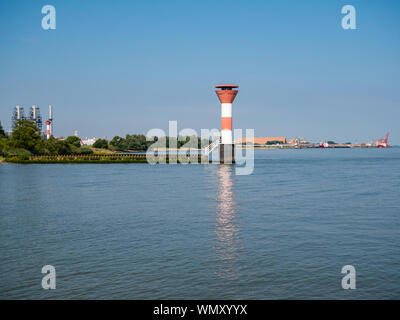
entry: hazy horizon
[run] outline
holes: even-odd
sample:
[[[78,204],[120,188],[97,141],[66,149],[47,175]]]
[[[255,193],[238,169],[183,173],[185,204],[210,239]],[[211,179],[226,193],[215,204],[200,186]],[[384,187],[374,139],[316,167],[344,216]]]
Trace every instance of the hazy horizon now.
[[[72,1],[18,1],[8,2],[0,0],[0,36],[2,47],[0,54],[0,121],[6,130],[10,130],[13,108],[18,104],[24,106],[26,115],[33,104],[39,105],[43,119],[47,118],[48,104],[54,107],[54,135],[70,136],[76,129],[81,137],[102,137],[146,132],[153,128],[168,129],[168,120],[178,120],[178,129],[191,128],[196,129],[220,127],[220,105],[214,90],[215,84],[239,84],[239,93],[233,107],[233,128],[255,129],[255,136],[304,137],[310,141],[365,142],[384,137],[390,131],[389,144],[400,145],[399,118],[400,86],[399,75],[400,3],[393,1],[278,1],[151,1],[106,1],[95,3]],[[357,30],[344,30],[341,26],[341,7],[347,4],[354,5],[357,13]],[[56,7],[57,30],[43,30],[41,26],[41,9],[46,3]]]

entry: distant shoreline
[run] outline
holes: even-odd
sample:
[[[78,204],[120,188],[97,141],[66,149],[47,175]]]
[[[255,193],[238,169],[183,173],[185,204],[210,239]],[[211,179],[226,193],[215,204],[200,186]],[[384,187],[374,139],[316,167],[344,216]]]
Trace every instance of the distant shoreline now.
[[[30,164],[63,164],[74,163],[78,164],[89,163],[107,164],[112,163],[148,163],[147,156],[146,154],[139,154],[135,153],[131,154],[125,154],[120,153],[116,154],[104,154],[82,155],[66,155],[48,156],[44,155],[42,156],[34,155],[27,157],[12,157],[0,159],[1,163]],[[188,160],[186,155],[156,155],[156,158],[160,160],[160,162],[189,163],[201,163],[202,159],[202,155],[192,155]]]
[[[123,152],[103,153],[105,154],[98,153],[87,155],[32,155],[24,157],[18,156],[4,157],[0,156],[0,164],[54,164],[58,163],[60,164],[79,163],[83,164],[94,163],[100,164],[123,163],[148,163],[146,151],[137,151],[135,152]],[[192,155],[191,156],[185,153],[177,154],[174,152],[179,151],[187,151],[189,150],[173,149],[169,149],[174,153],[170,155],[166,153],[157,153],[167,151],[167,149],[154,152],[155,157],[161,158],[161,163],[165,161],[167,164],[171,161],[178,163],[200,163],[205,156],[200,154]],[[272,150],[295,149],[361,149],[380,149],[376,147],[330,147],[326,148],[310,147],[279,146],[273,145],[275,146],[255,146],[254,150]],[[246,146],[237,146],[236,149],[247,150]],[[392,148],[399,148],[400,146],[392,146]],[[191,157],[189,161],[187,160],[188,156]],[[200,151],[200,148],[193,151]]]

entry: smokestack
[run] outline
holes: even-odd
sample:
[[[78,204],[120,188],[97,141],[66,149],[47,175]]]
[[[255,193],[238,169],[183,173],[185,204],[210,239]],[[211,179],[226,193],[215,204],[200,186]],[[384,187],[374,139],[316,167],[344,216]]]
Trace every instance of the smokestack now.
[[[24,110],[23,106],[19,105],[17,105],[14,110],[13,114],[12,115],[12,131],[14,131],[17,127],[17,125],[18,121],[25,120],[24,111]]]
[[[54,135],[53,134],[53,120],[52,107],[53,106],[49,105],[49,122],[50,122],[49,126],[50,136]]]
[[[32,115],[31,120],[36,120],[37,118],[37,110],[38,106],[34,105],[32,107]]]
[[[235,162],[234,153],[234,147],[232,133],[232,104],[238,92],[239,91],[231,89],[239,87],[235,85],[217,85],[216,88],[221,90],[217,90],[216,93],[221,103],[221,133],[220,156],[220,163],[224,163],[231,164]]]
[[[19,105],[17,105],[16,108],[16,117],[17,121],[22,120],[24,120],[21,118],[23,118],[22,114],[23,110],[23,107]]]
[[[46,138],[49,139],[53,134],[53,120],[52,107],[53,106],[49,105],[49,119],[45,121],[46,125]]]
[[[30,120],[34,122],[36,122],[35,123],[41,133],[42,127],[42,119],[40,114],[40,110],[39,106],[35,105],[34,105],[30,108],[32,109],[30,115]]]
[[[51,135],[51,122],[50,120],[46,120],[46,139],[49,139]]]

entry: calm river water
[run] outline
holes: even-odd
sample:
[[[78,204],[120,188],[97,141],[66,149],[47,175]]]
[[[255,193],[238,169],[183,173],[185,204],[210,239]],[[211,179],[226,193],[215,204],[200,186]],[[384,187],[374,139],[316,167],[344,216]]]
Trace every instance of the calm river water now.
[[[361,299],[400,299],[400,148],[386,149],[286,150],[257,150],[254,174],[247,176],[235,175],[234,166],[208,165],[90,164],[0,165],[0,299],[287,299]],[[343,265],[353,265],[356,270],[356,290],[343,290],[341,285]],[[43,290],[41,268],[49,264],[56,268],[56,290]]]

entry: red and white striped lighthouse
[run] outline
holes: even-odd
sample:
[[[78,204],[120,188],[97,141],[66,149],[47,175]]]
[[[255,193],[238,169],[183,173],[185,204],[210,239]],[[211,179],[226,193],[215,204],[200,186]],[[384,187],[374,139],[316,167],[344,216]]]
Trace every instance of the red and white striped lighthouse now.
[[[232,132],[232,104],[239,90],[232,90],[239,87],[235,85],[217,85],[216,88],[221,90],[215,90],[221,103],[221,133],[220,156],[220,163],[235,163],[234,152],[234,148]]]

